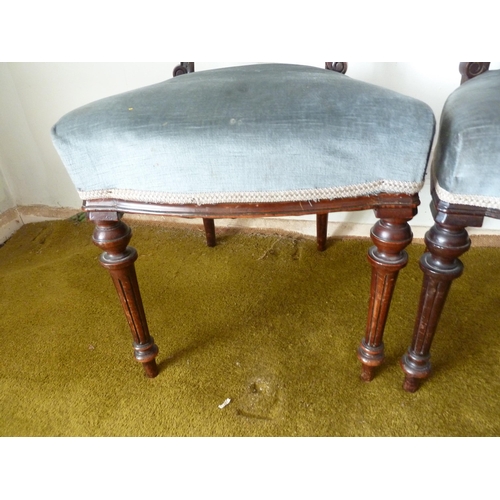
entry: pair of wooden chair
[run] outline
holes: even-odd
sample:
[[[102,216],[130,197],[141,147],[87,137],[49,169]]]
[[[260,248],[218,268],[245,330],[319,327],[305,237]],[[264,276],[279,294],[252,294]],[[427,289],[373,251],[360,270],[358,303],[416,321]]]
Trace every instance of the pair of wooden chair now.
[[[132,230],[121,220],[123,213],[202,217],[209,247],[215,244],[214,219],[316,214],[318,250],[325,248],[328,213],[373,209],[379,220],[370,231],[374,245],[369,251],[372,279],[366,331],[358,349],[364,381],[372,380],[375,370],[384,360],[383,332],[398,272],[407,264],[406,246],[413,240],[409,223],[416,213],[434,136],[435,120],[431,109],[421,101],[346,76],[347,63],[325,63],[325,69],[289,64],[260,64],[198,72],[194,72],[194,63],[180,63],[170,80],[91,103],[65,115],[53,128],[52,135],[56,147],[80,195],[89,219],[95,223],[93,242],[103,250],[100,262],[111,274],[131,329],[135,355],[150,378],[158,374],[155,358],[159,350],[149,332],[134,267],[137,253],[129,244]],[[406,374],[405,389],[413,392],[429,373],[429,348],[450,280],[461,274],[458,256],[469,247],[465,225],[479,225],[485,215],[498,216],[492,205],[499,187],[491,184],[491,164],[477,166],[481,169],[471,176],[478,182],[455,182],[455,172],[477,167],[467,163],[469,144],[462,139],[468,110],[457,111],[457,101],[467,108],[472,98],[498,93],[500,73],[491,72],[463,85],[446,104],[433,169],[433,187],[436,224],[427,236],[428,251],[421,260],[426,279],[413,343],[401,363]],[[485,72],[483,63],[471,63],[463,69],[469,77],[479,64],[478,74]],[[470,138],[476,151],[484,151],[473,131]],[[498,148],[491,146],[491,162],[498,161]],[[486,117],[481,124],[474,123],[471,128],[493,126]],[[487,206],[476,204],[485,197]],[[489,176],[481,180],[481,171]]]

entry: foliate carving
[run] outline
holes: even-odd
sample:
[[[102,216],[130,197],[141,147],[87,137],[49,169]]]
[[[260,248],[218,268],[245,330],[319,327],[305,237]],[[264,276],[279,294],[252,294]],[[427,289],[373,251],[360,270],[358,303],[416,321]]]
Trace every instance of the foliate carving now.
[[[347,72],[348,67],[348,63],[346,62],[325,62],[325,69],[344,74]]]
[[[488,70],[491,62],[461,62],[459,66],[459,70],[462,76],[461,83],[463,83],[470,79],[480,75]]]
[[[174,77],[189,73],[191,73],[195,71],[194,64],[194,62],[181,62],[180,65],[176,66],[173,71],[173,75]]]

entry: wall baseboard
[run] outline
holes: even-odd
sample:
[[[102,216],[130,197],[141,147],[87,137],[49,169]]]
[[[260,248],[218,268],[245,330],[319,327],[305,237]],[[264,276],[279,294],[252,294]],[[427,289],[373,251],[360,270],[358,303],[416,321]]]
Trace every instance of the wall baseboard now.
[[[23,224],[22,220],[16,208],[11,208],[6,211],[0,214],[0,246],[11,237]]]
[[[19,206],[11,208],[0,214],[0,246],[4,243],[19,229],[26,224],[48,220],[59,220],[68,218],[78,213],[79,210],[67,208],[57,208],[40,205],[33,205],[29,206]]]
[[[23,224],[25,224],[47,220],[60,220],[68,218],[78,213],[79,209],[58,207],[51,207],[43,205],[30,205],[26,206],[18,206],[17,211],[22,220]]]

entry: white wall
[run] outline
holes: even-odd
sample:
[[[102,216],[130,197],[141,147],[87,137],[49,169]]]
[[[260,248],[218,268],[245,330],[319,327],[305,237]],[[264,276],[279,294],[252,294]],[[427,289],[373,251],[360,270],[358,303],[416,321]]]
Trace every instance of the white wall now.
[[[0,167],[0,214],[11,208],[13,208],[15,205],[9,189],[3,176],[1,172],[2,170]]]
[[[77,107],[97,99],[142,86],[159,82],[170,78],[176,62],[154,63],[0,63],[0,212],[13,205],[46,205],[52,207],[80,207],[80,200],[51,142],[50,129],[62,115]],[[440,113],[446,97],[459,85],[458,62],[437,62],[433,65],[428,62],[380,63],[350,62],[348,73],[350,77],[381,85],[422,100],[431,106],[439,123]],[[422,205],[411,226],[429,227],[433,222],[428,207],[430,199],[428,185],[421,194]],[[333,214],[330,220],[372,224],[375,219],[371,212]],[[207,63],[196,63],[196,72],[230,65],[249,64],[235,62]],[[500,230],[500,221],[487,220],[483,228],[490,232]],[[323,61],[281,61],[323,67]]]

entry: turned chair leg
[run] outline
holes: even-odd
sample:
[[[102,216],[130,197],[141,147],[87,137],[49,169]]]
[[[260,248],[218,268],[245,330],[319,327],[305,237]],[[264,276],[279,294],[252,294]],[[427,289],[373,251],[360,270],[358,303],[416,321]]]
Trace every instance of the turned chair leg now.
[[[327,235],[328,221],[328,213],[323,214],[317,214],[316,220],[317,238],[317,247],[318,251],[324,251],[326,248]]]
[[[317,245],[318,251],[324,251],[326,248],[327,235],[328,219],[328,213],[324,214],[317,214],[316,224],[317,232]],[[212,247],[216,246],[216,239],[214,219],[208,218],[203,218],[204,227],[207,245],[208,247]]]
[[[445,303],[452,281],[460,276],[463,271],[463,264],[458,258],[470,248],[470,240],[467,232],[464,227],[447,226],[436,222],[434,226],[425,235],[426,251],[420,259],[420,266],[424,274],[423,284],[417,316],[415,324],[412,343],[406,354],[402,358],[400,364],[405,374],[404,389],[409,392],[415,392],[419,388],[421,381],[429,376],[431,370],[430,357],[430,350],[439,319]]]
[[[365,381],[372,381],[376,368],[384,362],[384,353],[383,334],[394,289],[399,272],[407,263],[408,257],[405,248],[412,242],[412,232],[407,222],[409,219],[395,219],[385,218],[378,221],[371,230],[371,238],[375,245],[369,249],[368,259],[372,267],[371,289],[368,316],[365,336],[357,350],[358,358],[362,364],[362,371],[361,378]]]
[[[137,253],[134,248],[127,246],[132,236],[131,230],[125,223],[120,220],[120,214],[112,213],[90,213],[89,218],[94,221],[95,227],[93,241],[103,252],[100,257],[100,264],[108,270],[116,288],[132,333],[135,359],[142,364],[147,376],[151,378],[156,377],[158,373],[158,369],[155,359],[158,353],[158,348],[149,333],[148,327],[137,280],[134,263],[137,258]]]

